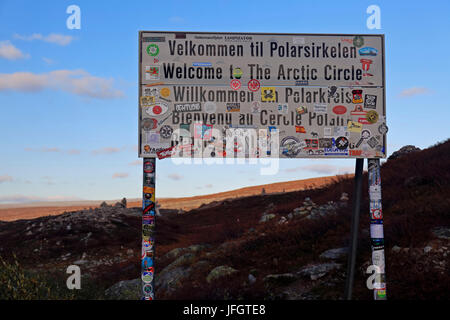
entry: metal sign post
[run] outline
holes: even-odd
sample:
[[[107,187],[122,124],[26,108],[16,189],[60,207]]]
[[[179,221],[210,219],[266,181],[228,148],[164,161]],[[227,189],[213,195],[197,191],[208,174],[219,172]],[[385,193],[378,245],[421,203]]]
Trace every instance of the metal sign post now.
[[[354,189],[352,205],[351,235],[351,241],[349,251],[347,269],[347,276],[345,288],[345,298],[351,301],[354,278],[355,263],[356,259],[359,221],[360,210],[361,196],[362,182],[362,178],[364,159],[356,159],[355,173],[354,180]]]
[[[142,300],[154,300],[154,274],[155,238],[154,239],[155,223],[156,200],[155,197],[155,183],[156,163],[155,158],[144,158],[143,165],[143,191],[142,206],[143,210],[142,223],[142,270],[141,274],[142,282]]]
[[[369,192],[370,210],[370,232],[372,251],[372,264],[375,268],[376,276],[374,286],[374,300],[387,300],[386,291],[385,268],[384,242],[383,221],[382,204],[381,187],[380,164],[380,159],[368,159]]]
[[[384,249],[383,215],[382,210],[381,184],[380,167],[380,159],[368,159],[369,192],[370,212],[370,232],[372,252],[372,265],[376,274],[373,288],[375,300],[386,300],[385,262]],[[354,190],[352,210],[351,235],[351,240],[347,268],[347,277],[345,287],[345,299],[352,300],[352,294],[357,248],[361,195],[363,164],[364,159],[357,159],[356,161]]]

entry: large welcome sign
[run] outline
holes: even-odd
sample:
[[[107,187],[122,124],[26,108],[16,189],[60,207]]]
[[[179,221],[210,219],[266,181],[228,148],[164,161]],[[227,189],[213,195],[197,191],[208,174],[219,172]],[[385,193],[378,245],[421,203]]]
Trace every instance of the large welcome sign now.
[[[384,35],[273,34],[229,33],[151,32],[141,31],[139,37],[139,156],[147,158],[186,157],[263,157],[274,156],[284,158],[386,158],[386,127],[384,59]]]

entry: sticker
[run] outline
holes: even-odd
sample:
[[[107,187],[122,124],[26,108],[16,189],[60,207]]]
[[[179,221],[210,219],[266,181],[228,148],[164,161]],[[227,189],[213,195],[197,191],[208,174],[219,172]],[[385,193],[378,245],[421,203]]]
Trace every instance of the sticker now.
[[[364,104],[364,108],[372,109],[376,109],[377,97],[378,96],[374,95],[367,94],[365,95]]]
[[[305,106],[301,106],[296,108],[296,113],[302,115],[302,114],[306,114],[307,112],[307,107]]]
[[[348,148],[349,142],[347,138],[342,136],[340,137],[338,137],[335,141],[335,146],[340,150],[344,150]]]
[[[277,108],[278,112],[279,113],[283,114],[287,114],[288,112],[288,104],[278,104]]]
[[[378,128],[379,133],[384,135],[385,134],[388,132],[388,128],[386,124],[384,123],[382,123]]]
[[[376,147],[378,143],[378,140],[374,137],[373,136],[369,139],[368,139],[367,143],[372,149]]]
[[[370,227],[370,234],[371,238],[377,239],[384,238],[383,229],[383,225],[381,224],[371,224]]]
[[[155,65],[151,65],[153,66],[145,66],[145,80],[159,80],[160,78],[160,67]]]
[[[160,134],[163,139],[167,139],[171,138],[173,131],[172,127],[168,126],[170,125],[165,125],[160,128]]]
[[[144,172],[147,173],[153,173],[154,171],[154,164],[150,161],[145,161],[144,164]]]
[[[378,50],[372,47],[365,47],[358,50],[359,55],[364,56],[377,56],[378,52]]]
[[[337,86],[330,86],[328,89],[328,97],[330,98],[335,97],[337,90],[338,89]]]
[[[369,195],[370,201],[376,201],[381,200],[381,186],[379,185],[371,185],[369,188]]]
[[[336,115],[341,115],[346,113],[347,112],[347,108],[345,106],[341,105],[338,105],[336,106],[332,109],[333,113],[338,114]]]
[[[365,71],[369,71],[370,67],[370,65],[374,62],[370,59],[360,59],[360,61],[362,65],[362,70]]]
[[[251,112],[253,113],[257,113],[261,112],[261,103],[258,101],[253,101],[251,104]]]
[[[314,107],[314,112],[319,113],[327,113],[327,105],[325,104],[315,104]]]
[[[143,271],[145,272],[143,272],[141,277],[143,282],[147,284],[151,283],[153,280],[153,272]]]
[[[234,90],[239,90],[241,87],[241,82],[239,80],[235,79],[230,82],[230,87]]]
[[[353,39],[353,45],[358,48],[363,46],[364,44],[364,40],[362,36],[355,36]]]
[[[153,96],[141,96],[140,99],[140,105],[141,107],[145,107],[150,106],[150,105],[155,103],[155,97]]]
[[[241,68],[238,67],[233,69],[233,73],[232,73],[234,78],[237,79],[241,79],[241,78],[243,74],[243,72]],[[239,83],[240,85],[240,82]]]
[[[352,103],[357,104],[361,103],[363,102],[362,95],[363,90],[352,90],[353,100],[352,98]]]
[[[146,132],[146,139],[145,139],[148,144],[157,143],[161,142],[160,141],[160,135],[158,133],[149,131],[150,132]]]
[[[283,138],[281,142],[281,153],[286,156],[289,157],[294,157],[298,155],[303,147],[305,146],[305,144],[300,142],[300,140],[295,137],[291,136],[290,136]]]
[[[146,297],[153,297],[153,288],[151,284],[145,284],[143,287],[143,292]]]
[[[261,101],[264,102],[276,102],[276,92],[275,87],[261,87]]]
[[[151,130],[156,129],[158,122],[156,119],[152,118],[144,118],[142,121],[142,129],[146,131],[150,131]]]
[[[345,137],[349,136],[349,132],[347,131],[347,127],[345,126],[336,126],[338,127],[334,127],[334,136],[345,136]]]
[[[240,112],[240,103],[236,102],[234,103],[226,103],[226,111],[229,112]]]
[[[373,124],[377,122],[379,118],[378,113],[374,110],[369,110],[371,111],[367,111],[366,118],[366,119],[369,123]]]
[[[145,42],[165,42],[165,37],[142,37],[142,41]]]
[[[381,208],[377,208],[373,209],[370,209],[371,213],[371,219],[378,220],[376,219],[380,220],[378,219],[383,219],[383,215],[382,210]]]
[[[362,131],[363,125],[360,123],[353,121],[348,121],[347,127],[349,132],[356,132],[358,133]]]
[[[355,116],[365,116],[367,113],[367,111],[364,111],[362,105],[356,105],[353,111],[350,112],[350,115]]]
[[[153,56],[157,56],[159,53],[159,46],[155,44],[151,44],[147,46],[146,51],[148,55]]]
[[[302,126],[295,126],[296,130],[296,133],[306,133],[306,129]]]
[[[174,104],[174,111],[179,112],[196,112],[201,111],[201,103],[183,103],[181,104]]]
[[[213,102],[206,102],[204,105],[205,112],[209,114],[215,113],[217,108],[215,103]]]
[[[156,152],[157,157],[161,160],[165,158],[171,157],[174,149],[174,146]]]
[[[333,144],[333,139],[331,138],[320,138],[319,141],[319,148],[332,148]]]
[[[331,137],[332,135],[332,128],[330,127],[324,127],[324,136],[327,137]]]
[[[149,115],[152,116],[158,116],[162,115],[168,111],[168,104],[160,102],[159,102],[146,107],[144,107],[144,112]]]
[[[143,270],[147,270],[148,268],[153,267],[153,259],[149,257],[144,257],[146,258],[142,259],[142,266]]]
[[[385,271],[385,263],[384,250],[375,250],[377,251],[372,251],[372,264],[379,267],[380,268],[380,272],[382,275]]]
[[[250,91],[255,92],[259,90],[260,86],[260,85],[259,81],[255,79],[251,79],[248,83],[248,88]]]
[[[160,91],[159,92],[162,97],[168,98],[170,95],[170,89],[165,87],[165,88],[160,89]]]

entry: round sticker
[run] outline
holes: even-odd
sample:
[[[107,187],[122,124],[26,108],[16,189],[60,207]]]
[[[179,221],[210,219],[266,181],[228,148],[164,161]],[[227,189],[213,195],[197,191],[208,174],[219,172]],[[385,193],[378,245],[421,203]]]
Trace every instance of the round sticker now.
[[[152,162],[148,161],[147,161],[145,162],[144,163],[144,172],[146,173],[150,173],[154,172],[154,166]]]
[[[173,128],[168,125],[163,125],[160,130],[160,134],[162,138],[167,139],[171,137],[173,132]]]
[[[153,294],[153,288],[151,284],[145,284],[143,287],[143,292],[145,296],[152,296]]]
[[[255,92],[259,90],[260,86],[260,84],[258,80],[254,79],[253,79],[248,82],[248,89],[253,92]]]
[[[148,45],[146,50],[148,55],[153,56],[155,56],[159,54],[159,47],[155,44],[151,44],[149,45]]]
[[[141,277],[143,282],[147,284],[151,283],[153,279],[153,273],[151,272],[143,272]]]
[[[242,77],[243,73],[241,69],[242,68],[236,67],[238,68],[234,68],[233,72],[233,76],[237,79],[240,79]]]
[[[378,127],[378,129],[379,133],[384,135],[385,134],[388,132],[388,128],[386,124],[384,123],[382,124]]]
[[[340,149],[338,150],[343,150],[347,149],[347,148],[349,144],[348,139],[345,137],[338,137],[335,141],[336,148]]]
[[[344,106],[342,105],[338,105],[334,107],[333,110],[334,113],[340,115],[345,114],[347,112],[347,108]]]
[[[205,112],[210,114],[215,112],[216,110],[216,104],[213,102],[206,102],[204,105]]]
[[[239,90],[241,87],[241,82],[238,80],[235,79],[231,81],[230,85],[233,90]]]
[[[166,98],[170,96],[170,89],[168,88],[163,88],[160,90],[160,94],[161,96]]]
[[[369,123],[373,124],[377,122],[379,117],[377,112],[374,110],[369,110],[366,115],[366,119]]]
[[[364,45],[364,40],[362,36],[355,36],[353,40],[353,43],[355,47],[362,47],[360,46]]]
[[[156,119],[152,118],[144,118],[142,121],[142,127],[145,131],[149,131],[155,129],[157,126],[158,121]]]

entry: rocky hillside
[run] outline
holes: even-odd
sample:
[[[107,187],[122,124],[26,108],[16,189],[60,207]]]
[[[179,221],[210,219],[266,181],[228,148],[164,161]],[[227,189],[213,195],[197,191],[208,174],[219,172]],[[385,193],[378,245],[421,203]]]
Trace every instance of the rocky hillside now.
[[[353,179],[341,177],[330,185],[315,189],[277,194],[258,195],[215,202],[185,213],[165,212],[156,220],[156,294],[158,299],[341,299],[344,288],[347,249],[349,238]],[[450,140],[421,151],[399,153],[384,164],[381,169],[385,231],[387,291],[388,299],[449,299],[450,225]],[[59,216],[0,223],[0,255],[10,261],[14,252],[20,263],[27,269],[59,274],[64,281],[66,266],[79,263],[86,281],[94,283],[104,294],[99,298],[138,298],[140,281],[136,279],[140,271],[140,208],[125,208],[119,202],[116,206],[105,206],[95,209],[65,213]],[[365,272],[370,260],[369,217],[368,193],[363,192],[357,266],[354,294],[356,299],[372,300],[372,293],[365,286],[367,276]],[[367,174],[362,187],[367,190]]]

